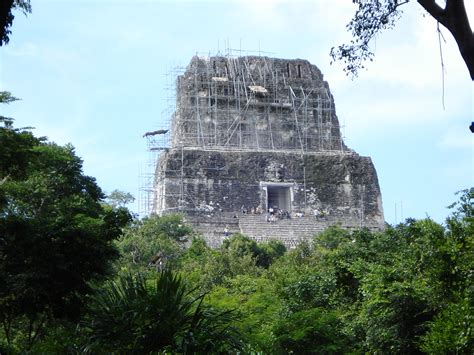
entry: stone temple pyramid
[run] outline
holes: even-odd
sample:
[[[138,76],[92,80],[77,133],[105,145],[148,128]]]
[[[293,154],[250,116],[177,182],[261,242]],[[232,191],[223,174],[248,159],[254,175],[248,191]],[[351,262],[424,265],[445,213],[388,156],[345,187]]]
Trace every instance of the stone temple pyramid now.
[[[381,195],[376,171],[370,157],[363,157],[347,147],[343,140],[332,94],[320,70],[306,60],[292,60],[255,56],[195,56],[176,81],[176,109],[172,115],[170,129],[146,133],[151,138],[159,134],[167,135],[169,143],[161,152],[156,162],[153,187],[152,212],[157,214],[182,213],[189,224],[203,234],[209,245],[218,246],[227,235],[239,232],[258,241],[278,239],[290,248],[333,224],[349,229],[363,227],[377,230],[383,228],[384,222]]]

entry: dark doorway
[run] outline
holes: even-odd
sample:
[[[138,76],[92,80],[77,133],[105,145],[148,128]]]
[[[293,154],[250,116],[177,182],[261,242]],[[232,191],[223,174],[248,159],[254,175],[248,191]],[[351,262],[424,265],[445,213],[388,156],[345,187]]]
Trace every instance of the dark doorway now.
[[[291,212],[291,202],[290,187],[286,186],[267,186],[267,209],[271,207],[276,208],[290,212]]]

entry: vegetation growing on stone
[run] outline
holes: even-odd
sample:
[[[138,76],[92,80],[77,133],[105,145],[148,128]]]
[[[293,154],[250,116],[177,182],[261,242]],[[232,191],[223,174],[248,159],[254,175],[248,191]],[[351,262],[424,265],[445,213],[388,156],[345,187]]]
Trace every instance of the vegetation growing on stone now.
[[[94,179],[83,174],[81,160],[70,145],[60,146],[32,134],[30,130],[14,128],[12,120],[1,118],[0,140],[0,353],[262,353],[275,354],[298,353],[386,353],[469,354],[474,347],[474,188],[462,191],[445,223],[441,225],[428,218],[420,220],[408,219],[403,223],[378,232],[362,229],[350,231],[332,227],[288,251],[281,242],[258,243],[240,234],[229,236],[219,248],[212,249],[177,215],[132,219],[127,209],[112,201],[108,203]]]

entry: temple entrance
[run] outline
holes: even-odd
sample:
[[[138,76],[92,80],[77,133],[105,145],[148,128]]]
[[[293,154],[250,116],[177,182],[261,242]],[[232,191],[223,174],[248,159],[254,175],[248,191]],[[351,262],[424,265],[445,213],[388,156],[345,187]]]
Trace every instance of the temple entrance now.
[[[269,185],[267,188],[267,210],[271,207],[286,211],[291,213],[291,198],[290,187],[288,186]]]

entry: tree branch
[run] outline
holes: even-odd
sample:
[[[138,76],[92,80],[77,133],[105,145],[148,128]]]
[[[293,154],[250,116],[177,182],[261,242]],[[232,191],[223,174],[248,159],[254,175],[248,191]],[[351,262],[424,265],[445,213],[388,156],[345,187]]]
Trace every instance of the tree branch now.
[[[9,180],[10,175],[5,176],[4,178],[0,179],[0,186],[7,182],[8,178]]]
[[[472,80],[474,80],[474,35],[470,26],[469,19],[465,7],[464,0],[447,0],[445,9],[441,8],[434,0],[417,0],[420,5],[436,20],[451,32],[457,44],[463,59],[469,71]]]
[[[444,23],[445,19],[445,10],[436,3],[435,0],[417,0],[420,5],[434,18],[444,26],[446,27],[446,24]]]
[[[11,321],[12,323],[11,316],[10,318],[9,315],[7,316],[2,317],[2,322],[4,330],[4,333],[6,337],[7,343],[9,345],[11,345],[10,333],[11,327]]]
[[[37,338],[45,323],[47,318],[47,314],[45,313],[41,319],[35,331],[35,333],[32,339],[31,340],[31,346],[33,345]]]

